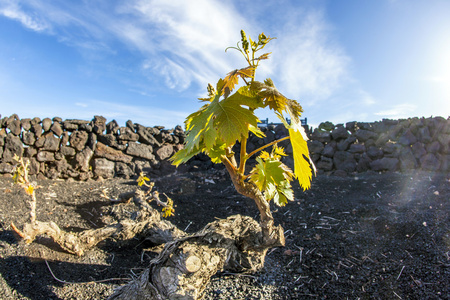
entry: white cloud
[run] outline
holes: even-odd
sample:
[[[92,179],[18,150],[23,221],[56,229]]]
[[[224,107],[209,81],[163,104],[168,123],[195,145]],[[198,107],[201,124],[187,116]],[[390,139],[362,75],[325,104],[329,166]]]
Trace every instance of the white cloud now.
[[[300,14],[296,13],[290,14],[288,11],[284,18],[288,21],[280,31],[280,36],[274,41],[272,46],[274,54],[274,59],[271,66],[273,70],[268,73],[275,73],[281,82],[278,84],[281,90],[285,91],[288,97],[299,98],[307,98],[311,101],[323,100],[327,98],[349,79],[349,75],[347,70],[350,60],[345,54],[342,48],[331,39],[331,33],[325,20],[323,14],[319,11],[307,11]]]
[[[148,90],[153,96],[162,89],[161,85],[179,92],[192,88],[203,96],[207,82],[213,83],[234,68],[244,67],[245,63],[237,52],[223,52],[226,47],[235,45],[240,38],[239,31],[243,29],[254,35],[263,31],[278,38],[269,45],[267,51],[273,52],[272,59],[263,62],[258,73],[259,78],[272,77],[280,91],[288,97],[301,100],[303,106],[322,103],[338,93],[342,86],[352,86],[352,98],[339,106],[344,107],[356,103],[371,106],[375,101],[372,96],[353,82],[348,71],[351,61],[341,46],[333,38],[333,31],[320,9],[308,9],[295,2],[283,1],[280,5],[257,0],[249,4],[233,1],[205,0],[151,0],[59,2],[41,0],[17,1],[0,1],[0,13],[9,18],[17,20],[30,29],[55,35],[60,42],[87,52],[120,55],[124,45],[138,62],[133,66],[148,83]],[[129,113],[141,114],[140,109],[122,108]],[[124,80],[132,90],[138,83]],[[254,15],[246,16],[246,12],[255,7]],[[110,114],[120,114],[121,110],[117,107]],[[101,55],[84,57],[101,59]],[[162,110],[153,118],[161,118]],[[101,109],[106,110],[109,105],[103,105]],[[86,103],[78,102],[78,108]],[[88,119],[93,113],[89,110]]]
[[[0,14],[6,17],[11,19],[16,20],[23,24],[25,27],[35,31],[41,32],[50,29],[50,24],[46,20],[42,19],[35,14],[29,14],[22,10],[22,9],[17,1],[12,0],[10,1],[4,0],[0,2]]]
[[[401,104],[395,105],[385,110],[384,110],[374,113],[374,115],[384,117],[395,118],[399,118],[410,117],[412,112],[416,111],[417,105],[414,104],[405,103]]]
[[[66,116],[69,118],[74,118],[74,115],[81,119],[90,120],[92,119],[94,115],[101,115],[107,118],[108,123],[114,119],[118,122],[120,126],[124,126],[126,121],[130,119],[135,123],[141,124],[145,126],[163,125],[169,128],[173,128],[177,125],[183,125],[177,120],[184,120],[189,113],[181,111],[169,109],[163,109],[151,106],[133,105],[107,102],[103,100],[90,99],[88,100],[83,100],[84,107],[83,105],[81,110],[78,105],[70,109],[70,116]]]

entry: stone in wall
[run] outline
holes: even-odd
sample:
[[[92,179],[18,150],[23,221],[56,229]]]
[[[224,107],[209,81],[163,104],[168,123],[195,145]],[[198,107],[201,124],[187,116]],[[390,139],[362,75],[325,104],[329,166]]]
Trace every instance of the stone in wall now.
[[[135,173],[134,168],[135,170],[134,165],[133,163],[129,164],[126,164],[121,162],[117,162],[116,164],[115,162],[115,172],[116,176],[125,177],[123,178],[128,178],[132,177]]]
[[[326,145],[325,146],[322,152],[322,155],[326,157],[332,158],[333,157],[335,152],[336,152],[337,145],[335,141],[331,141]]]
[[[441,151],[446,154],[450,153],[450,134],[446,133],[442,133],[437,136],[437,140],[438,140],[442,147]],[[449,125],[448,127],[450,127]]]
[[[158,160],[164,160],[170,157],[174,152],[173,146],[172,144],[168,144],[163,146],[156,151],[156,156]]]
[[[94,116],[94,118],[92,122],[93,126],[92,129],[95,134],[100,135],[106,130],[106,118],[105,118],[102,116]]]
[[[45,131],[43,132],[48,132],[50,129],[52,125],[52,120],[49,118],[44,118],[41,122],[43,130]]]
[[[363,144],[351,144],[348,150],[348,152],[353,153],[362,153],[366,152],[366,146]]]
[[[100,142],[97,142],[95,152],[95,156],[98,157],[105,158],[113,161],[117,161],[126,163],[130,163],[132,160],[132,156],[127,155],[120,151],[107,146]]]
[[[35,134],[31,132],[23,132],[22,135],[22,140],[25,145],[33,146],[36,141]]]
[[[59,150],[60,139],[54,136],[53,133],[54,132],[48,132],[48,133],[40,137],[42,138],[39,139],[44,139],[44,142],[42,147],[41,150],[50,151],[55,151]]]
[[[80,126],[79,124],[78,130],[83,131],[87,131],[85,132],[92,133],[93,131],[93,126],[90,124],[81,124]]]
[[[36,124],[32,124],[32,126],[30,130],[30,131],[34,133],[37,140],[40,136],[41,138],[42,132],[42,126],[38,123]]]
[[[436,156],[432,153],[428,153],[426,154],[420,158],[420,165],[421,169],[429,171],[435,171],[439,170],[440,166],[440,162]]]
[[[56,136],[61,137],[62,133],[63,135],[63,130],[59,122],[54,122],[51,127],[50,129]]]
[[[117,138],[116,140],[116,135],[115,135],[111,133],[106,133],[108,134],[100,135],[97,138],[97,140],[105,145],[112,147],[117,147],[118,145]]]
[[[94,175],[99,177],[108,178],[113,178],[115,174],[115,163],[105,158],[96,158],[95,157],[93,167],[94,165]]]
[[[20,157],[22,156],[23,150],[23,146],[22,142],[19,137],[11,133],[7,133],[5,140],[5,143],[3,151],[2,161],[5,162],[14,162],[13,158],[15,154]]]
[[[141,172],[148,173],[148,172],[151,168],[150,160],[142,159],[137,158],[133,160],[135,166],[135,170],[136,174],[140,174]]]
[[[327,143],[331,141],[331,136],[330,132],[324,131],[320,131],[316,128],[313,132],[311,138],[312,140],[316,140],[321,142],[323,143]]]
[[[341,124],[339,125],[337,125],[335,129],[331,132],[331,137],[335,140],[345,139],[350,136],[350,134],[345,127]]]
[[[24,131],[29,131],[31,128],[31,119],[27,118],[25,118],[20,120],[21,124],[21,128],[22,127]]]
[[[383,171],[390,171],[392,172],[397,170],[398,168],[399,162],[398,158],[387,157],[383,157],[383,158],[372,161],[370,164],[371,169],[378,172]]]
[[[132,131],[130,128],[126,127],[120,127],[119,130],[120,131],[120,135],[117,136],[117,140],[120,141],[126,141],[135,142],[139,140],[139,135]]]
[[[7,127],[10,131],[13,134],[17,136],[20,135],[22,128],[21,129],[21,124],[20,120],[16,119],[14,120],[12,120],[10,124]]]
[[[130,142],[127,149],[126,150],[126,154],[137,157],[144,158],[150,160],[154,160],[155,156],[152,154],[153,150],[152,146],[149,145],[139,144],[135,142]]]
[[[81,151],[85,146],[88,139],[88,133],[84,131],[75,131],[70,135],[69,140],[70,145],[78,151]]]
[[[14,169],[14,165],[13,165],[5,162],[1,162],[0,165],[0,173],[13,173]]]
[[[74,160],[75,162],[75,167],[77,170],[81,170],[83,172],[88,172],[90,169],[90,165],[91,157],[92,159],[94,153],[93,150],[88,147],[86,147],[80,152],[76,153]]]
[[[356,161],[353,155],[350,153],[346,151],[337,151],[334,156],[333,158],[333,162],[337,170],[342,170],[348,173],[353,172],[356,170]]]
[[[135,124],[136,129],[136,133],[137,133],[139,137],[138,140],[140,143],[158,147],[162,146],[161,145],[161,143],[153,136],[154,132],[153,128],[148,128],[143,126],[139,124]]]
[[[402,171],[406,171],[416,169],[418,165],[417,161],[410,147],[408,148],[404,147],[400,152],[400,157],[399,155],[400,163],[400,170]]]
[[[370,164],[372,161],[372,159],[366,154],[368,153],[362,153],[357,162],[356,171],[361,173],[362,172],[366,172],[366,171],[370,170]]]
[[[64,156],[70,157],[74,157],[76,153],[76,150],[73,148],[69,146],[61,146],[60,150],[59,152]]]
[[[417,141],[417,139],[413,133],[412,133],[410,129],[407,129],[403,135],[399,138],[398,143],[403,145],[405,146],[409,146],[416,143]]]
[[[37,160],[36,158],[32,157],[30,159],[29,171],[29,175],[35,175],[39,173],[40,169],[40,164]]]
[[[350,136],[344,140],[340,140],[337,144],[336,146],[338,151],[347,151],[351,144],[352,144],[357,141],[356,137],[352,136]]]
[[[321,154],[324,149],[324,145],[322,142],[315,140],[310,140],[308,141],[307,142],[309,151],[313,154]]]
[[[333,168],[333,159],[329,157],[323,156],[322,156],[318,162],[316,164],[316,168],[320,170],[327,171],[331,171]]]
[[[54,153],[55,152],[45,151],[39,151],[37,154],[37,161],[42,162],[51,162],[55,160]]]
[[[106,125],[106,133],[109,134],[117,134],[118,131],[120,127],[116,121],[114,119],[107,124]]]
[[[370,139],[374,139],[377,138],[377,134],[371,131],[363,129],[360,129],[355,132],[355,136],[360,142],[364,142]]]
[[[427,153],[425,148],[424,144],[420,142],[416,142],[411,148],[414,155],[416,159],[420,159],[421,157]]]

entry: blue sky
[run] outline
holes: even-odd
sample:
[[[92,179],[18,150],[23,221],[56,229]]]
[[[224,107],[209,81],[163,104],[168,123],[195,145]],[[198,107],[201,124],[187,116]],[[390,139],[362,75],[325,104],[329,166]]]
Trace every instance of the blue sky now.
[[[103,115],[108,121],[115,119],[123,126],[128,119],[146,126],[162,125],[171,128],[178,124],[182,125],[186,116],[201,106],[196,98],[205,96],[207,83],[214,84],[231,70],[246,66],[238,52],[223,52],[226,47],[235,45],[240,38],[240,28],[255,37],[262,32],[277,38],[266,47],[273,53],[270,60],[264,61],[257,73],[257,79],[272,78],[276,86],[284,95],[301,103],[309,123],[316,126],[321,122],[374,121],[391,118],[443,116],[447,118],[450,114],[450,0],[305,0],[279,1],[257,0],[253,1],[179,0],[129,0],[125,1],[103,0],[78,1],[72,0],[0,0],[0,113],[2,117],[17,113],[22,117],[53,117],[91,119],[95,115]],[[268,111],[260,111],[259,118],[276,121]]]

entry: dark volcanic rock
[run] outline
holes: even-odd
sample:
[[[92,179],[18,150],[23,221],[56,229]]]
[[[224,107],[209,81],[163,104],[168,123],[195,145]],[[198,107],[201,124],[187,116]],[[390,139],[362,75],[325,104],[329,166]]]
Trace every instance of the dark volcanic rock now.
[[[417,139],[413,133],[412,133],[410,129],[406,130],[404,134],[399,138],[398,142],[403,145],[408,146],[413,144],[417,142]]]
[[[93,126],[92,130],[93,130],[94,133],[98,135],[103,134],[103,133],[106,129],[106,118],[105,118],[102,116],[94,116],[94,118],[92,122]]]
[[[160,147],[161,145],[156,139],[153,135],[153,128],[147,128],[139,124],[136,124],[137,132],[137,133],[139,136],[138,142],[149,145],[154,146]]]
[[[33,146],[36,141],[34,133],[30,132],[23,132],[22,135],[22,140],[25,145]]]
[[[324,144],[316,140],[310,140],[306,143],[308,143],[308,148],[311,153],[320,154],[321,154],[324,148]]]
[[[152,146],[148,145],[140,144],[134,142],[130,142],[126,151],[127,154],[133,156],[147,159],[152,160],[154,159],[154,155],[152,154],[153,150]]]
[[[338,170],[342,170],[348,172],[352,172],[356,170],[356,161],[354,157],[351,153],[344,151],[337,151],[334,156],[333,159],[334,164]]]
[[[396,158],[383,157],[385,158],[378,159],[371,162],[370,165],[371,169],[378,172],[379,171],[394,171],[398,169],[399,160]]]
[[[422,169],[425,170],[431,171],[435,171],[439,170],[441,164],[439,160],[434,154],[430,153],[428,153],[420,158],[420,164]]]
[[[20,120],[13,120],[7,127],[10,131],[13,134],[17,136],[20,135],[21,131],[21,124]]]
[[[174,150],[172,145],[170,144],[163,146],[156,151],[156,157],[160,160],[164,160],[168,158],[173,154]]]
[[[11,133],[8,133],[5,139],[5,143],[3,151],[3,156],[2,161],[5,162],[14,162],[13,158],[15,154],[20,157],[22,156],[23,150],[23,146],[22,142],[19,137]]]
[[[54,136],[52,132],[50,132],[41,137],[41,139],[44,138],[44,143],[42,147],[42,150],[52,151],[56,151],[59,149],[60,139]]]
[[[87,172],[89,171],[90,161],[94,153],[89,147],[85,147],[81,152],[76,153],[74,160],[75,160],[75,167],[77,170],[81,170],[83,172]]]
[[[25,118],[20,120],[21,124],[21,126],[25,131],[29,131],[31,127],[31,119],[27,118]]]
[[[42,162],[51,162],[55,160],[54,152],[48,151],[39,151],[37,154],[37,161]]]
[[[81,151],[85,146],[88,139],[88,133],[84,131],[74,131],[70,136],[69,141],[70,145],[78,151]]]
[[[128,178],[132,177],[134,174],[134,164],[127,164],[120,162],[116,162],[115,166],[115,170],[116,176],[118,176]]]
[[[369,139],[375,139],[377,138],[377,134],[371,131],[362,129],[359,129],[355,134],[356,138],[360,141],[363,142]]]
[[[116,121],[114,120],[113,120],[106,124],[106,133],[109,134],[117,134],[118,131],[120,127]]]
[[[120,135],[118,135],[117,139],[120,141],[128,141],[135,142],[139,140],[139,135],[132,131],[130,128],[126,127],[120,127],[119,132],[120,130]]]
[[[94,175],[99,177],[108,178],[113,178],[115,174],[115,163],[107,159],[103,158],[98,158],[94,159]]]
[[[346,128],[341,125],[342,126],[337,126],[331,133],[332,138],[335,140],[344,139],[348,137],[349,137],[350,133],[348,132]]]
[[[44,118],[42,121],[42,127],[44,131],[44,132],[48,132],[50,129],[52,125],[52,120],[49,118]]]
[[[127,155],[120,151],[107,146],[100,142],[97,142],[95,151],[95,155],[98,157],[106,158],[113,161],[118,161],[122,162],[129,163],[132,161],[132,156]]]
[[[50,129],[55,135],[59,137],[63,134],[63,130],[60,123],[56,122],[54,122],[50,128]]]

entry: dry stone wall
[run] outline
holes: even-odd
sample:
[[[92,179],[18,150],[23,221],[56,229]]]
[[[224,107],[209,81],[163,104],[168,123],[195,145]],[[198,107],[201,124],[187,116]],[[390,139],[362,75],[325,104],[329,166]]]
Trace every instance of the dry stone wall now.
[[[52,119],[48,118],[19,119],[17,114],[11,116],[0,118],[0,174],[12,174],[15,165],[14,154],[28,158],[30,162],[30,174],[41,178],[86,180],[92,178],[133,177],[142,171],[156,176],[174,172],[175,168],[168,163],[168,158],[175,152],[183,147],[186,136],[180,125],[171,130],[160,126],[148,127],[128,121],[122,128],[115,120],[108,122],[103,116],[95,116],[91,121],[71,119],[63,120],[57,117]],[[352,122],[335,125],[327,122],[313,130],[308,128],[310,139],[308,143],[312,158],[321,173],[343,175],[368,171],[406,171],[418,169],[433,171],[449,172],[450,158],[450,119],[435,118],[413,118],[402,120],[383,120],[379,122],[367,123]],[[258,148],[263,145],[287,135],[286,129],[281,125],[269,125],[262,128],[266,136],[263,140],[251,135],[248,145],[248,152]],[[178,168],[179,172],[217,167],[221,165],[213,165],[205,155],[198,155],[187,164]],[[285,147],[288,154],[293,153],[289,141],[282,141],[281,145]],[[286,156],[285,163],[292,166],[292,158]]]

